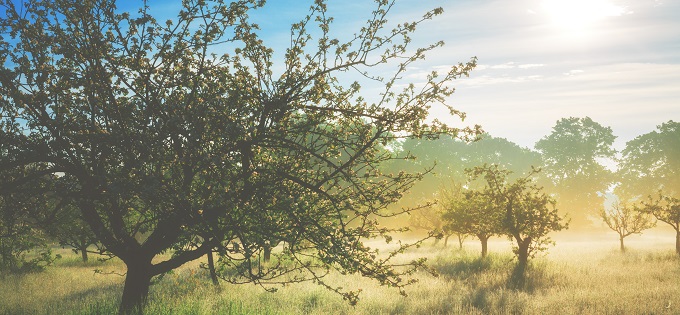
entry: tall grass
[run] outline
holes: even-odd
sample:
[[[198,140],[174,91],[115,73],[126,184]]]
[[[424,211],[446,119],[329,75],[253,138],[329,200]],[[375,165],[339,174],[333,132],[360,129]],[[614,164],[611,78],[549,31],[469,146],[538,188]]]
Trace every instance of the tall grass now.
[[[150,302],[146,310],[148,314],[676,314],[680,313],[680,259],[672,252],[672,239],[652,244],[641,240],[628,242],[629,249],[624,254],[618,251],[615,240],[572,242],[560,242],[547,256],[534,259],[522,280],[513,277],[515,262],[507,242],[499,241],[490,244],[490,255],[483,259],[479,257],[479,246],[473,242],[467,243],[464,250],[427,246],[410,251],[402,259],[406,261],[427,255],[431,266],[438,276],[423,272],[416,276],[421,280],[407,289],[408,297],[403,297],[395,290],[378,286],[375,282],[353,275],[332,274],[326,282],[352,289],[363,289],[358,306],[350,306],[334,293],[312,283],[290,284],[271,294],[257,285],[231,285],[223,283],[220,290],[213,288],[205,271],[198,267],[199,262],[191,263],[158,280],[150,292]],[[109,314],[116,313],[122,290],[123,277],[93,272],[98,268],[104,273],[124,273],[124,265],[119,261],[81,263],[76,255],[64,251],[57,265],[42,273],[4,276],[0,283],[0,314]]]

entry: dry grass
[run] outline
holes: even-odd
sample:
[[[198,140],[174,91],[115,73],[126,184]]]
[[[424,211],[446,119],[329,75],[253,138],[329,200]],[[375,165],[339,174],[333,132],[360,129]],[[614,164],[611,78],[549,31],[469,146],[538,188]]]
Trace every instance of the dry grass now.
[[[468,240],[464,250],[427,246],[408,252],[401,260],[427,256],[432,267],[439,273],[438,278],[422,271],[417,275],[420,281],[408,288],[409,297],[400,296],[396,290],[379,286],[373,281],[356,276],[332,275],[327,281],[334,285],[363,290],[359,304],[352,308],[338,296],[312,283],[296,284],[280,288],[277,293],[269,293],[254,285],[223,285],[220,292],[213,289],[204,271],[194,262],[166,276],[152,288],[148,314],[458,314],[680,314],[680,259],[672,252],[673,239],[664,234],[627,238],[627,252],[619,253],[617,239],[606,233],[570,241],[560,240],[547,256],[535,258],[524,282],[512,278],[514,262],[508,241],[497,240],[490,243],[490,256],[485,259],[478,258],[479,244]],[[0,285],[0,314],[108,314],[116,311],[123,280],[121,276],[96,274],[92,270],[124,272],[124,266],[116,261],[83,265],[76,256],[63,251],[64,258],[54,267],[43,273],[5,276]]]

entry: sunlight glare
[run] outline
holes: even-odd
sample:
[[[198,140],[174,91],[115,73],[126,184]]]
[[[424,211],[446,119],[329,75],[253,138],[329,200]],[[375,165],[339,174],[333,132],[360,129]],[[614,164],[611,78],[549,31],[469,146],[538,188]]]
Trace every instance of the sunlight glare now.
[[[584,31],[593,23],[606,17],[619,16],[625,13],[625,7],[615,5],[607,0],[544,0],[542,4],[544,9],[552,19],[553,23],[567,30],[580,32]]]

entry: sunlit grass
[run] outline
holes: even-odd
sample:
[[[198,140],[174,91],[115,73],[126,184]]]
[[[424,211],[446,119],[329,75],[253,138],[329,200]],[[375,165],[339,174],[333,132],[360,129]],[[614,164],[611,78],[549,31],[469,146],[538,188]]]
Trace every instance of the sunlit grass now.
[[[427,245],[408,252],[401,259],[405,261],[424,256],[429,257],[429,263],[439,276],[424,272],[418,273],[419,282],[407,288],[408,297],[401,296],[396,290],[379,286],[373,281],[353,275],[332,274],[326,281],[330,284],[351,289],[363,289],[358,306],[351,307],[339,296],[313,283],[291,284],[271,293],[256,285],[232,285],[223,283],[219,291],[211,285],[205,270],[199,269],[199,262],[193,262],[162,278],[152,288],[147,314],[675,314],[680,313],[680,260],[672,250],[673,244],[670,238],[641,237],[631,238],[627,243],[628,251],[620,253],[616,239],[601,235],[595,238],[576,241],[560,240],[547,256],[535,258],[522,282],[513,277],[515,261],[507,241],[501,239],[490,242],[488,258],[479,258],[479,243],[469,240],[462,251],[451,245],[447,248]],[[116,260],[83,264],[76,255],[63,250],[63,258],[53,267],[42,273],[4,276],[0,284],[0,314],[108,314],[116,312],[122,290],[123,276],[95,274],[94,269],[110,272],[125,273],[124,266]]]

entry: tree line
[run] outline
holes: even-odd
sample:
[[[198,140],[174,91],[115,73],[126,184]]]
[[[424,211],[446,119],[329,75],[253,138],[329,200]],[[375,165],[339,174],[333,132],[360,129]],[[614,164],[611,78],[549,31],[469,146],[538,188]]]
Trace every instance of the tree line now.
[[[476,236],[482,242],[482,255],[486,255],[486,242],[492,235],[508,235],[504,229],[502,203],[488,198],[484,190],[494,183],[488,182],[484,189],[473,175],[481,169],[490,169],[490,164],[505,175],[500,179],[494,178],[494,182],[510,185],[511,180],[520,181],[522,176],[530,178],[558,208],[560,216],[570,221],[570,228],[580,231],[594,228],[595,224],[602,222],[619,235],[622,250],[625,237],[651,227],[658,221],[670,225],[676,232],[676,251],[680,256],[680,204],[677,199],[680,182],[680,123],[671,120],[660,125],[656,129],[627,142],[624,150],[618,152],[612,148],[615,137],[610,127],[605,127],[589,118],[570,117],[558,120],[551,133],[538,141],[533,149],[523,148],[505,139],[484,135],[478,141],[469,143],[446,137],[433,141],[407,140],[402,144],[402,149],[420,157],[419,162],[411,165],[403,164],[399,167],[420,167],[437,164],[437,172],[416,185],[404,203],[417,203],[438,198],[439,205],[414,213],[411,218],[412,225],[417,228],[440,231],[447,238],[455,233],[461,239],[468,235]],[[612,207],[604,207],[607,195],[617,200]]]

